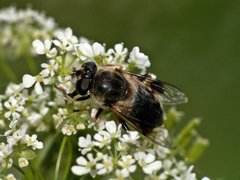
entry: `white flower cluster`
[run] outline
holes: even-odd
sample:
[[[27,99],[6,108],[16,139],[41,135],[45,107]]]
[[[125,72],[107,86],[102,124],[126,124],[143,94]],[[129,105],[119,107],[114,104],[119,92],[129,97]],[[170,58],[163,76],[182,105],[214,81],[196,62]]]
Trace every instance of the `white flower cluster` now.
[[[90,44],[86,39],[82,39],[78,40],[76,36],[74,36],[71,29],[67,27],[67,29],[63,31],[59,30],[55,32],[56,39],[50,40],[48,39],[43,42],[39,40],[36,40],[32,43],[38,54],[44,54],[50,59],[48,63],[43,63],[40,67],[44,68],[39,74],[34,76],[27,74],[23,75],[23,84],[26,89],[34,85],[34,89],[37,94],[42,94],[43,90],[40,84],[49,85],[57,82],[62,83],[63,77],[61,73],[63,71],[67,71],[70,67],[75,66],[79,66],[84,61],[88,60],[95,61],[98,65],[111,64],[121,64],[127,68],[128,64],[132,63],[138,68],[143,71],[151,65],[147,56],[140,52],[138,47],[134,47],[130,54],[128,60],[125,59],[128,53],[127,48],[124,48],[122,43],[115,45],[114,49],[110,49],[106,51],[104,46],[97,42]],[[67,82],[64,83],[68,84],[68,89],[70,84],[70,77]],[[66,58],[62,59],[62,55],[65,53]],[[57,73],[57,77],[55,76]]]
[[[189,166],[183,161],[178,161],[171,153],[169,149],[159,146],[153,144],[141,137],[138,132],[132,131],[122,133],[121,125],[117,125],[114,121],[104,121],[109,119],[109,113],[100,117],[102,120],[92,128],[90,128],[89,120],[96,110],[96,105],[91,101],[84,101],[80,103],[66,102],[61,92],[55,88],[56,85],[66,89],[67,92],[71,92],[73,88],[71,80],[72,67],[78,68],[86,61],[94,61],[99,67],[108,64],[121,64],[127,71],[136,70],[143,74],[150,65],[149,57],[141,52],[139,47],[134,47],[130,52],[122,43],[116,44],[113,48],[107,49],[105,45],[97,42],[92,43],[84,38],[77,38],[73,33],[71,28],[63,29],[56,29],[54,21],[50,18],[46,18],[44,15],[29,9],[22,11],[18,11],[14,8],[10,8],[0,11],[0,24],[1,28],[0,37],[0,45],[6,45],[10,43],[19,46],[19,39],[15,38],[12,24],[15,24],[20,33],[27,31],[32,35],[31,38],[35,39],[32,44],[36,54],[45,55],[48,60],[44,63],[42,63],[39,72],[35,74],[25,74],[22,78],[22,83],[18,84],[9,83],[4,94],[0,96],[0,137],[1,141],[0,146],[0,175],[11,167],[15,160],[17,160],[18,166],[22,168],[29,166],[30,162],[33,158],[37,150],[43,149],[45,141],[50,132],[59,133],[63,136],[73,136],[79,133],[88,134],[85,136],[80,136],[78,144],[81,155],[76,159],[77,165],[72,166],[71,170],[75,174],[81,176],[89,174],[93,177],[106,175],[106,179],[135,179],[142,176],[146,179],[184,179],[193,180],[197,179],[195,173],[192,172],[193,166]],[[9,174],[5,173],[4,179],[16,179],[13,174]],[[37,24],[38,27],[33,26]],[[41,141],[37,139],[40,137]],[[202,178],[206,180],[209,178]]]
[[[82,155],[76,159],[77,165],[72,166],[72,172],[80,177],[85,174],[89,174],[93,177],[100,176],[108,177],[110,179],[136,179],[133,177],[140,177],[139,174],[146,179],[174,179],[178,180],[184,179],[193,180],[197,180],[196,174],[192,172],[193,166],[188,167],[184,161],[178,161],[173,157],[171,157],[170,150],[164,147],[154,145],[140,138],[139,132],[131,131],[123,133],[121,131],[121,125],[117,126],[114,121],[108,121],[92,135],[88,134],[84,138],[84,136],[79,137],[79,150]],[[204,177],[203,180],[207,180],[210,178]]]
[[[39,122],[43,117],[48,110],[41,109],[42,115],[38,111],[36,106],[39,106],[39,102],[33,102],[33,98],[37,95],[35,94],[30,94],[24,89],[22,84],[16,84],[11,83],[7,87],[4,95],[0,95],[0,103],[1,109],[0,107],[1,121],[1,132],[5,132],[0,136],[1,140],[0,147],[0,165],[1,163],[0,172],[2,168],[11,168],[13,160],[12,161],[11,155],[14,154],[14,150],[20,147],[30,150],[43,149],[43,143],[37,139],[37,135],[35,134],[29,135],[28,130],[29,128],[39,126]],[[20,155],[19,162],[19,166],[24,167],[28,166],[28,162],[27,157],[21,157]],[[31,108],[26,105],[31,102],[32,104]]]
[[[78,129],[85,129],[87,120],[89,119],[88,113],[79,113],[81,116],[74,117],[73,109],[70,110],[65,108],[65,102],[61,93],[57,93],[57,91],[54,87],[55,84],[59,84],[70,92],[72,87],[71,80],[72,66],[79,67],[85,60],[90,60],[94,61],[100,66],[105,64],[112,63],[123,64],[127,69],[128,63],[132,63],[143,72],[150,64],[147,56],[140,52],[138,47],[133,48],[133,51],[129,53],[129,57],[126,61],[128,54],[127,48],[124,48],[122,43],[115,45],[114,49],[105,50],[105,46],[97,43],[90,44],[88,40],[82,38],[79,39],[74,36],[71,29],[67,28],[66,30],[56,30],[53,40],[48,39],[41,41],[37,38],[32,44],[35,49],[37,54],[46,55],[49,61],[41,64],[42,70],[36,75],[25,74],[22,79],[22,83],[18,84],[11,83],[7,86],[5,94],[0,96],[0,110],[2,114],[0,122],[0,126],[5,129],[5,133],[1,134],[1,138],[6,138],[6,142],[1,142],[0,155],[0,162],[10,165],[4,165],[10,169],[12,161],[11,155],[14,151],[15,147],[25,144],[25,146],[35,150],[43,148],[43,143],[37,140],[37,136],[34,132],[48,131],[54,123],[56,129],[59,128],[64,135],[70,136],[76,134]],[[21,15],[14,8],[10,8],[3,13],[0,12],[0,22],[18,22],[27,15]],[[108,133],[104,133],[96,137],[96,144],[104,146],[104,141],[107,140]],[[28,165],[28,157],[19,157],[19,166],[24,167]],[[29,9],[26,13],[32,17],[38,16]],[[56,112],[49,116],[53,118],[47,119],[50,108]],[[76,107],[82,106],[86,109],[87,104],[83,103]],[[119,135],[111,133],[111,138]],[[46,23],[39,18],[39,22]],[[91,112],[91,108],[88,108],[88,112]],[[109,159],[104,158],[106,162]],[[33,131],[31,136],[30,131]],[[28,88],[35,87],[32,89]]]
[[[37,54],[44,55],[49,59],[49,63],[45,63],[41,64],[42,70],[36,75],[25,74],[23,77],[23,84],[24,88],[30,88],[34,86],[33,92],[37,95],[41,97],[44,92],[44,87],[59,84],[65,89],[69,92],[73,89],[71,82],[71,77],[70,75],[72,72],[71,68],[74,67],[78,68],[84,61],[95,61],[99,66],[107,64],[121,64],[127,69],[130,63],[132,68],[136,68],[143,72],[151,65],[147,56],[140,52],[138,47],[134,47],[132,51],[129,54],[127,48],[123,47],[122,43],[118,44],[112,49],[105,50],[105,46],[99,43],[95,42],[91,44],[87,39],[83,38],[78,39],[73,33],[71,29],[68,28],[64,30],[57,30],[52,40],[48,39],[41,41],[37,39],[32,44],[35,49]],[[72,123],[68,120],[71,113],[67,112],[69,114],[64,116],[64,112],[62,105],[56,110],[59,112],[52,116],[54,120],[56,127],[60,127],[63,134],[69,135],[76,134],[76,129],[82,129],[86,127],[83,122]],[[56,104],[61,105],[63,99],[61,95],[53,100],[57,108]],[[62,124],[64,119],[66,123]],[[56,89],[53,90],[56,92]],[[66,122],[70,122],[69,124]]]
[[[45,14],[41,13],[30,8],[22,10],[18,10],[14,7],[11,7],[0,10],[0,25],[1,29],[0,34],[0,55],[6,55],[9,60],[13,60],[21,55],[32,54],[30,43],[35,39],[45,39],[51,37],[51,34],[55,31],[56,27],[56,23],[54,22],[53,18],[46,17]]]

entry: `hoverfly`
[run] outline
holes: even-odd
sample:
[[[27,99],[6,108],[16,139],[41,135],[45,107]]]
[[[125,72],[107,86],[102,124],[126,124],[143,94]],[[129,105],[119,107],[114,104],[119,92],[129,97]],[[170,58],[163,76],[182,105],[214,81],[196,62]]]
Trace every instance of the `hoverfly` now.
[[[124,71],[121,66],[109,64],[99,67],[93,62],[85,62],[79,70],[74,69],[72,75],[72,80],[75,90],[71,93],[67,94],[63,88],[57,87],[60,91],[62,91],[67,98],[73,99],[76,101],[82,101],[92,97],[99,106],[99,108],[94,119],[97,120],[103,109],[108,108],[116,115],[119,122],[125,130],[134,129],[155,143],[165,147],[165,145],[162,138],[163,132],[155,130],[163,125],[163,104],[170,105],[188,102],[184,93],[174,86],[156,79],[150,74],[142,75]]]

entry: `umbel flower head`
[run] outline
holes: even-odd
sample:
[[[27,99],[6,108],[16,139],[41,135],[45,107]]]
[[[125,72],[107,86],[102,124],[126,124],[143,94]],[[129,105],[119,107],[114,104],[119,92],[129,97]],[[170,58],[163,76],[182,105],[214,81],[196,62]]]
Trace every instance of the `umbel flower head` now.
[[[40,39],[45,39],[49,38],[56,28],[56,24],[53,18],[48,17],[43,13],[33,10],[30,8],[23,10],[17,10],[16,7],[11,7],[0,10],[0,24],[1,28],[0,35],[0,55],[7,59],[12,61],[15,60],[22,55],[27,54],[32,54],[32,47],[30,46],[32,41],[37,38]],[[45,44],[47,48],[47,43],[45,43]]]
[[[36,54],[44,55],[45,62],[40,65],[38,73],[27,73],[23,75],[22,82],[18,84],[10,83],[7,87],[5,93],[0,96],[0,109],[1,113],[0,124],[1,135],[0,152],[0,178],[5,178],[25,177],[28,168],[32,170],[37,169],[34,174],[42,174],[42,176],[57,178],[61,175],[78,176],[82,178],[111,179],[184,179],[194,180],[198,179],[191,164],[195,162],[209,142],[196,133],[196,127],[200,124],[200,119],[194,119],[174,137],[177,147],[173,149],[160,146],[151,142],[135,131],[123,131],[121,125],[117,124],[112,112],[106,110],[100,117],[97,123],[93,123],[92,118],[96,112],[97,105],[91,99],[79,102],[66,101],[63,95],[55,86],[60,86],[68,93],[74,91],[71,76],[73,67],[77,69],[86,61],[93,61],[99,66],[110,64],[121,64],[125,70],[145,73],[150,64],[149,57],[142,52],[139,47],[135,47],[130,50],[121,43],[116,44],[113,48],[107,48],[105,44],[90,41],[85,38],[79,38],[74,35],[71,28],[58,29],[50,23],[49,28],[45,22],[46,29],[52,28],[52,34],[43,39],[38,37],[32,42],[32,46]],[[165,127],[171,132],[182,117],[182,112],[178,112],[175,108],[170,108],[165,115]],[[15,8],[0,13],[0,18],[6,25],[13,21],[18,24],[24,19],[15,17],[18,13]],[[17,165],[25,174],[18,173],[14,174],[8,173]],[[35,18],[34,11],[27,10],[22,12],[24,18],[26,11]],[[42,23],[50,18],[44,16],[38,20]],[[60,166],[61,162],[66,162],[63,170]],[[14,17],[8,19],[9,14]],[[43,31],[40,27],[39,31]]]

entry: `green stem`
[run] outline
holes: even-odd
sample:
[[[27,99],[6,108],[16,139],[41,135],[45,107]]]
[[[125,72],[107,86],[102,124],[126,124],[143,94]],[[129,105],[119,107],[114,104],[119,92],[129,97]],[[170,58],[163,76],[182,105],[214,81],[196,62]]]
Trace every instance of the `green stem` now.
[[[61,160],[63,155],[64,150],[67,140],[67,136],[64,136],[60,149],[58,156],[56,165],[55,172],[54,180],[58,180],[59,171],[60,167]]]
[[[24,171],[16,165],[14,164],[13,163],[13,167],[20,173],[24,176],[26,176]]]
[[[17,77],[15,73],[10,67],[8,63],[6,63],[6,61],[2,59],[0,59],[0,67],[10,81],[15,82],[19,81],[18,80]]]
[[[63,180],[67,180],[68,178],[67,179],[69,171],[71,165],[72,159],[72,145],[70,141],[68,141],[68,155],[65,168],[65,172],[63,178]]]
[[[32,174],[34,178],[29,178],[31,179],[40,180],[44,180],[43,176],[42,175],[39,170],[40,169],[37,169],[34,165],[30,165],[32,173]]]

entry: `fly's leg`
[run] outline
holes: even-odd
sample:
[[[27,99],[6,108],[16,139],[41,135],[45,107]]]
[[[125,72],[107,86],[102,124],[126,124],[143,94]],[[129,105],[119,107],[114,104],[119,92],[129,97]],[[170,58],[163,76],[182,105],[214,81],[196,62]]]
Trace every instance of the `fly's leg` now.
[[[119,122],[122,126],[122,127],[126,132],[129,131],[129,128],[126,123],[125,120],[124,120],[119,117],[117,117]]]
[[[78,94],[76,90],[75,90],[71,93],[67,93],[65,89],[62,87],[57,87],[56,85],[56,90],[57,88],[60,92],[61,91],[65,98],[66,98],[71,101],[81,101],[86,100],[90,98],[90,95],[89,94],[85,96],[80,97],[76,99],[73,98],[76,97]]]
[[[55,88],[59,90],[61,93],[62,91],[62,93],[66,99],[70,100],[71,101],[76,101],[73,99],[77,94],[76,90],[71,93],[68,94],[64,88],[59,86],[55,86]]]

